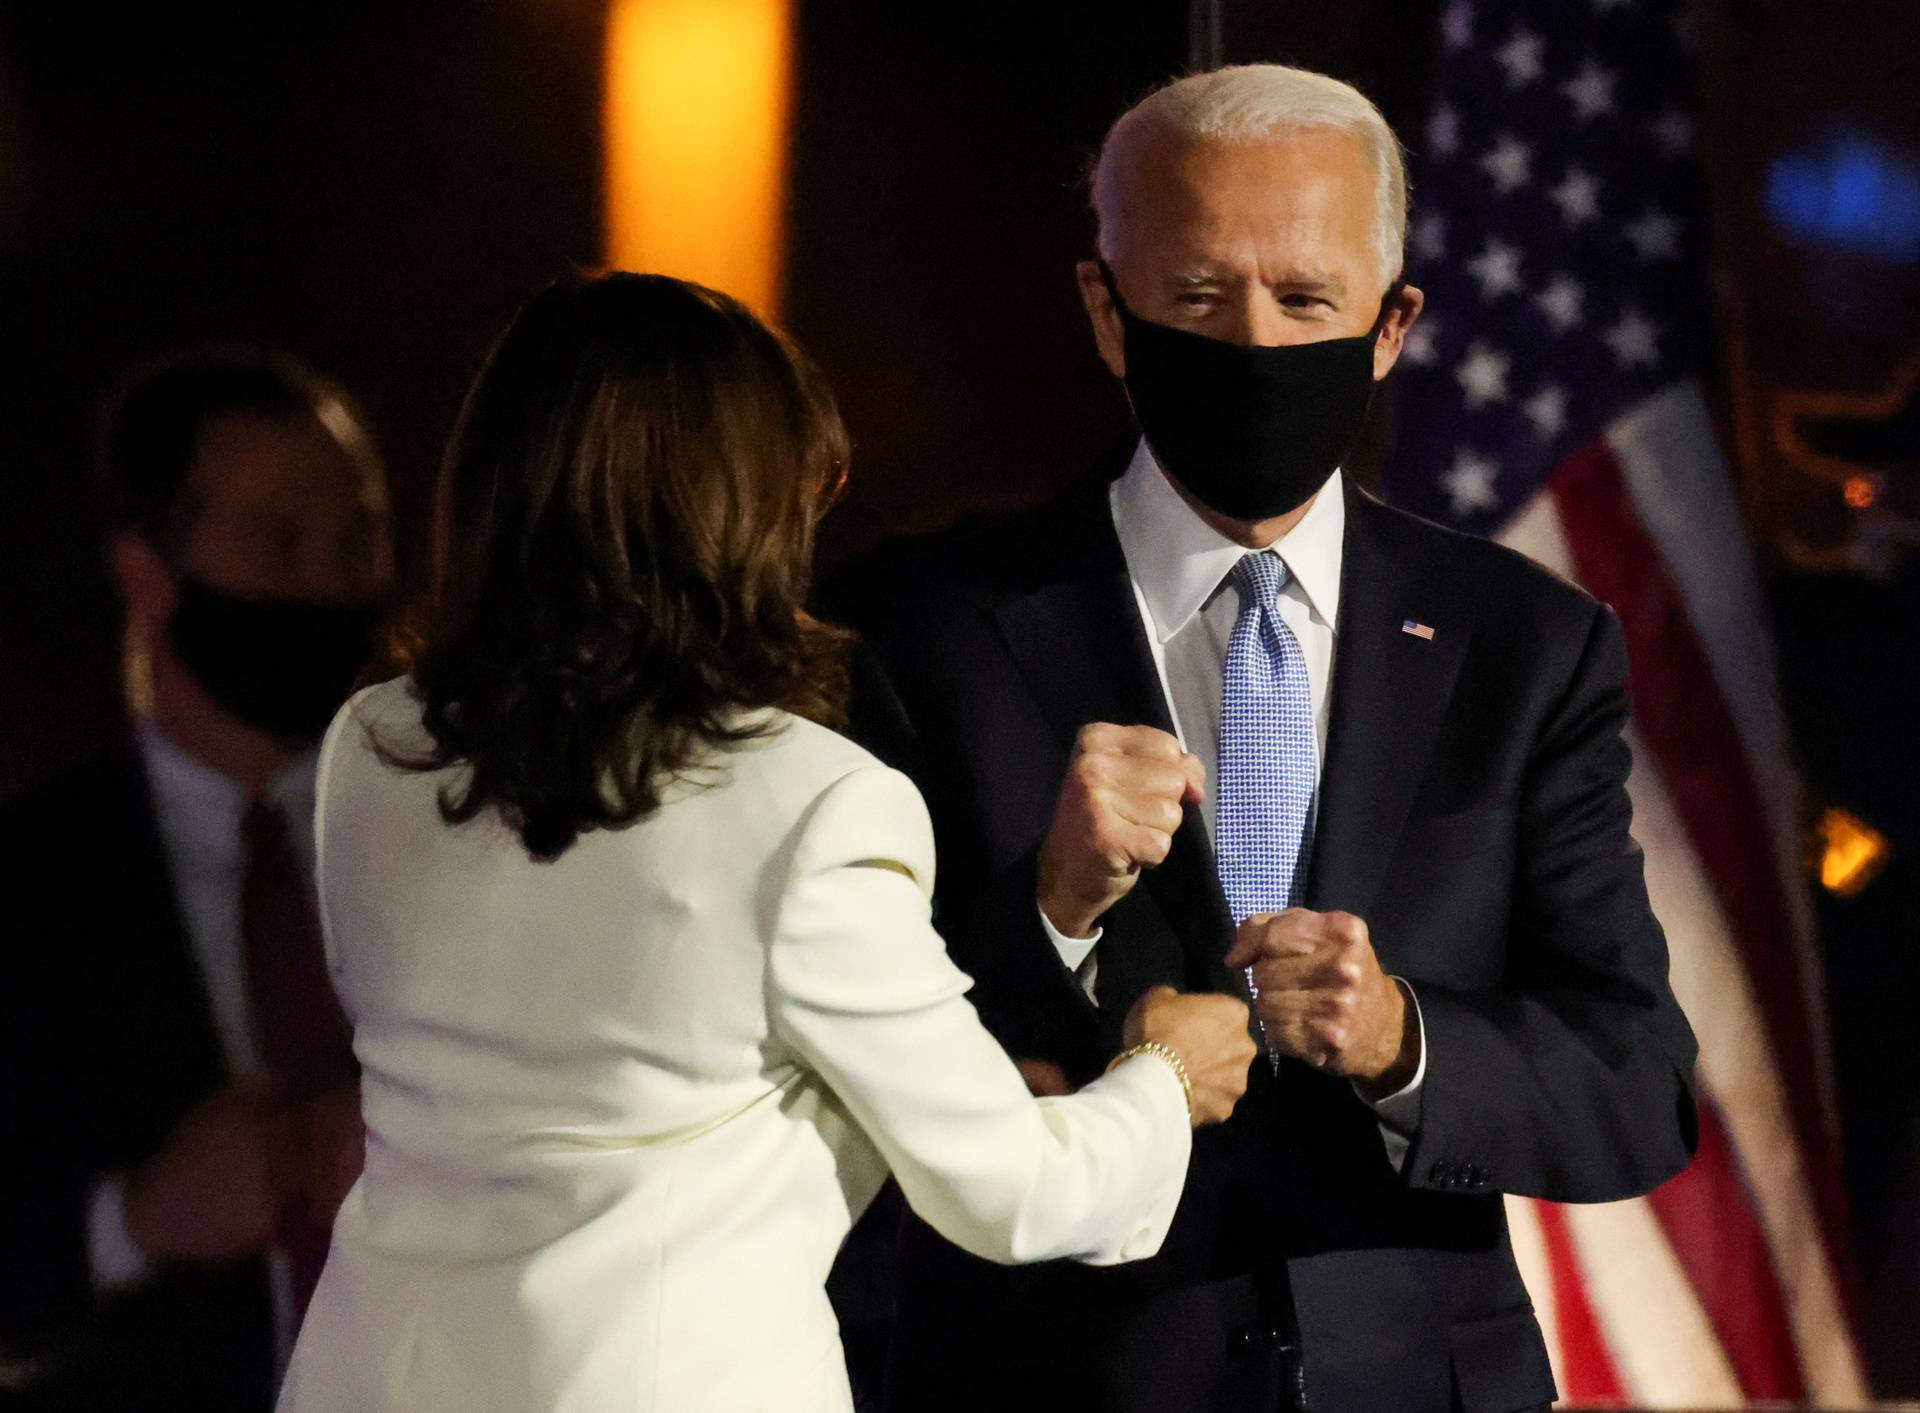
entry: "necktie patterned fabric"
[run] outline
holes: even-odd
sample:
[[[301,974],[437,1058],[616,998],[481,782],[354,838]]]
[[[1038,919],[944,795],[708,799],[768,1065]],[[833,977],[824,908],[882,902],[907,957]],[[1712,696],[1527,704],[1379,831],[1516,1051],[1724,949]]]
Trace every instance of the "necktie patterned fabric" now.
[[[1295,902],[1314,797],[1316,764],[1313,713],[1304,652],[1276,608],[1290,571],[1276,554],[1264,551],[1245,554],[1231,574],[1241,605],[1227,648],[1222,694],[1215,843],[1220,879],[1235,923],[1257,914],[1280,912]]]

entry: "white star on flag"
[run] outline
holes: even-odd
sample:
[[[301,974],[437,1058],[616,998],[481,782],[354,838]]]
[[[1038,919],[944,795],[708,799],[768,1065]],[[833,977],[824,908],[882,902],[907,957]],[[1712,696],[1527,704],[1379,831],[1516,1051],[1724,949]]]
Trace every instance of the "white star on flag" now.
[[[1671,157],[1681,156],[1690,149],[1693,139],[1693,122],[1687,114],[1676,109],[1668,109],[1650,124],[1649,128],[1664,153]]]
[[[1534,303],[1545,315],[1556,331],[1563,332],[1579,322],[1582,310],[1583,290],[1577,281],[1565,274],[1557,274],[1545,290],[1535,296]]]
[[[1604,335],[1604,340],[1612,350],[1623,371],[1641,366],[1654,366],[1659,362],[1658,328],[1635,310],[1627,310],[1620,321]]]
[[[1403,355],[1412,365],[1431,366],[1438,360],[1435,342],[1437,327],[1433,320],[1422,318],[1405,336],[1403,344]]]
[[[1564,218],[1570,226],[1576,227],[1599,215],[1599,184],[1596,178],[1579,168],[1571,168],[1558,186],[1549,193],[1550,198],[1560,209]]]
[[[1679,249],[1680,224],[1673,216],[1651,209],[1624,228],[1626,237],[1634,247],[1639,258],[1644,261],[1678,258]]]
[[[1457,151],[1459,143],[1459,117],[1457,111],[1450,107],[1443,106],[1436,109],[1428,121],[1426,132],[1428,146],[1436,155],[1449,156]]]
[[[1531,149],[1511,135],[1502,135],[1493,150],[1482,158],[1480,165],[1493,179],[1496,187],[1503,194],[1509,194],[1526,183],[1530,178]]]
[[[1567,402],[1565,391],[1557,386],[1547,386],[1522,404],[1522,410],[1532,423],[1541,438],[1550,439],[1562,430],[1566,422]]]
[[[1467,406],[1471,409],[1493,402],[1503,401],[1508,397],[1507,380],[1510,359],[1480,343],[1474,343],[1456,370],[1455,376],[1463,390]]]
[[[1468,270],[1480,284],[1483,299],[1492,300],[1506,294],[1516,292],[1521,286],[1519,269],[1520,255],[1518,248],[1490,237],[1481,255],[1468,264]]]
[[[1472,6],[1464,0],[1456,0],[1444,12],[1441,23],[1443,36],[1447,47],[1457,49],[1466,48],[1472,42]]]
[[[1494,53],[1495,60],[1506,70],[1509,88],[1522,88],[1539,77],[1543,69],[1544,41],[1537,35],[1522,29],[1516,31],[1506,44]]]
[[[1495,463],[1465,448],[1459,448],[1453,466],[1441,481],[1452,500],[1455,513],[1465,515],[1477,510],[1490,509],[1500,504],[1492,485],[1498,469]]]
[[[1577,120],[1583,125],[1598,117],[1610,113],[1614,106],[1614,87],[1618,75],[1589,60],[1577,76],[1563,85],[1561,91],[1572,104]]]

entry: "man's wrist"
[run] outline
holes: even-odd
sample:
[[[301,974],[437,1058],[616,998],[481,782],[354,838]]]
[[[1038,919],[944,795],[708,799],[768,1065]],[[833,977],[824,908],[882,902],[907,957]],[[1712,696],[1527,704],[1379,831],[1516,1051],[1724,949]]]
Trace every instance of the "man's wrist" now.
[[[1035,912],[1048,939],[1068,971],[1078,975],[1103,935],[1101,928],[1094,927],[1087,936],[1079,937],[1069,936],[1061,931],[1042,908],[1036,904]]]
[[[1075,910],[1051,904],[1043,898],[1039,902],[1039,908],[1048,925],[1064,938],[1073,941],[1088,941],[1095,937],[1099,930],[1097,913],[1086,910]]]
[[[1392,988],[1391,1004],[1397,1017],[1397,1037],[1391,1040],[1391,1049],[1383,1046],[1384,1062],[1371,1071],[1355,1074],[1351,1080],[1363,1098],[1373,1103],[1404,1090],[1419,1070],[1422,1050],[1421,1030],[1414,1005],[1405,984],[1396,977],[1387,977],[1387,982]],[[1394,1027],[1388,1026],[1389,1037],[1395,1037]]]
[[[1044,846],[1037,856],[1035,874],[1036,898],[1040,911],[1050,927],[1068,939],[1083,940],[1094,932],[1105,905],[1087,903],[1074,898]]]

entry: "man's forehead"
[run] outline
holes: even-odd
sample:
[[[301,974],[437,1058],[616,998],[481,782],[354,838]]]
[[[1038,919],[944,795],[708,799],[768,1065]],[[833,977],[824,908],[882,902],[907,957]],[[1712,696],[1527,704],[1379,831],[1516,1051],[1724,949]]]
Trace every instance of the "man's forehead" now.
[[[1367,152],[1356,135],[1332,128],[1295,128],[1252,139],[1195,138],[1161,129],[1131,136],[1110,156],[1101,176],[1102,213],[1109,227],[1143,219],[1187,219],[1215,209],[1225,203],[1270,205],[1277,215],[1294,209],[1302,199],[1336,191],[1357,204],[1372,205],[1375,184]]]
[[[317,417],[304,415],[278,416],[239,410],[211,417],[201,429],[192,470],[196,492],[203,498],[257,504],[349,499],[375,507],[383,501],[378,473],[344,445]]]
[[[1337,128],[1287,128],[1254,140],[1197,139],[1165,130],[1141,134],[1115,155],[1119,162],[1104,174],[1102,245],[1116,254],[1144,243],[1163,267],[1204,279],[1208,261],[1221,258],[1217,243],[1259,233],[1263,243],[1279,236],[1278,245],[1327,254],[1327,247],[1371,246],[1377,185],[1364,146],[1355,135]],[[1297,269],[1262,271],[1270,281],[1313,285],[1338,276],[1337,259],[1324,258]]]

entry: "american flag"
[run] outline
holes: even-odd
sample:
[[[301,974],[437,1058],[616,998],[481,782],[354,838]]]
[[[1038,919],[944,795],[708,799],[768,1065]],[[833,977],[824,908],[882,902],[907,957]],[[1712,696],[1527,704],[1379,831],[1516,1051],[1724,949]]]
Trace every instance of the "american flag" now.
[[[1416,160],[1410,274],[1429,302],[1404,351],[1399,443],[1386,485],[1397,504],[1510,543],[1609,601],[1622,617],[1632,664],[1635,835],[1645,851],[1649,889],[1672,948],[1674,986],[1700,1038],[1701,1149],[1690,1169],[1645,1200],[1583,1207],[1509,1200],[1515,1243],[1567,1400],[1726,1408],[1768,1399],[1852,1403],[1866,1398],[1853,1326],[1818,964],[1799,862],[1795,785],[1751,558],[1698,379],[1711,357],[1703,177],[1694,143],[1692,42],[1684,10],[1669,0],[1456,0],[1443,11],[1439,90]]]

